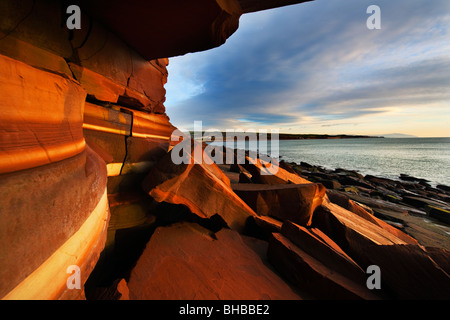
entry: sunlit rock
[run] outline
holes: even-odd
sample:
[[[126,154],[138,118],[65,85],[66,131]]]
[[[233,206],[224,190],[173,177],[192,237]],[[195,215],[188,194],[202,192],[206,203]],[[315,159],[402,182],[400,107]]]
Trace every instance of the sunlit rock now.
[[[245,202],[234,193],[230,185],[230,181],[215,163],[207,164],[205,160],[201,163],[195,163],[193,153],[190,154],[191,164],[175,164],[172,160],[172,153],[177,151],[173,148],[169,153],[160,160],[152,169],[142,184],[145,191],[158,202],[164,201],[175,204],[182,204],[186,206],[195,214],[202,218],[210,218],[215,215],[219,215],[226,223],[231,228],[240,231],[244,231],[247,218],[256,214]],[[198,144],[194,142],[193,146]]]
[[[233,184],[232,187],[235,193],[240,197],[258,214],[264,216],[271,216],[283,221],[289,220],[301,225],[306,226],[311,225],[314,210],[322,203],[325,193],[325,188],[320,184],[307,183],[309,184],[284,184],[278,185],[256,184]]]
[[[276,274],[263,264],[259,256],[245,244],[239,234],[235,231],[224,229],[214,234],[196,224],[180,223],[171,226],[158,228],[150,240],[145,250],[132,271],[128,284],[130,299],[165,299],[172,300],[185,299],[189,300],[194,299],[234,299],[250,300],[272,299],[294,300],[301,298]]]

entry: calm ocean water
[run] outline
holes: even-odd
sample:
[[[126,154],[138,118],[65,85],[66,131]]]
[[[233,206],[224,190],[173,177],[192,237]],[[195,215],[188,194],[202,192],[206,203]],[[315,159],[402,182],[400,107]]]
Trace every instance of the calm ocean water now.
[[[281,140],[279,146],[279,154],[285,161],[298,163],[302,161],[329,169],[342,168],[357,171],[364,175],[369,174],[393,179],[397,179],[401,173],[429,180],[431,185],[441,184],[450,185],[450,138],[386,138],[382,139],[350,139],[328,140]]]
[[[297,163],[304,162],[329,169],[340,168],[357,171],[364,175],[368,174],[393,179],[398,179],[401,173],[429,180],[431,185],[444,184],[450,186],[450,138],[378,138],[373,139],[341,139],[319,140],[280,140],[279,145],[279,154],[284,161]],[[243,144],[238,143],[236,147],[243,148]]]

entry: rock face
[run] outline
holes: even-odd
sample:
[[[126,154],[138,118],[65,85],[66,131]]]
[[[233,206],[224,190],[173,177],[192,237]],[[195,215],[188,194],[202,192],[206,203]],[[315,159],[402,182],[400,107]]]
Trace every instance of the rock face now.
[[[84,150],[85,142],[82,130],[84,101],[87,94],[73,81],[61,76],[34,68],[24,63],[0,55],[0,84],[2,88],[2,112],[0,116],[0,129],[2,133],[0,137],[0,173],[7,173],[31,168],[56,162],[79,154]],[[46,114],[46,118],[42,118],[42,114]]]
[[[153,198],[159,202],[167,202],[175,204],[182,204],[186,206],[195,214],[202,218],[210,218],[216,215],[220,216],[230,228],[240,231],[244,230],[247,219],[255,214],[253,210],[240,198],[234,193],[230,185],[229,179],[225,176],[216,164],[196,163],[192,154],[190,164],[174,164],[172,160],[172,153],[176,149],[172,149],[165,157],[160,160],[150,172],[143,182],[143,189]]]
[[[127,42],[132,47],[148,60],[180,55],[190,52],[203,51],[223,44],[237,29],[242,10],[237,0],[226,1],[206,0],[199,0],[194,4],[179,0],[166,3],[155,1],[150,2],[132,1],[125,3],[118,2],[113,4],[107,1],[100,1],[93,3],[89,1],[83,1],[83,8],[97,17],[104,24]],[[124,22],[117,25],[117,21]]]
[[[282,168],[278,163],[274,162],[271,164],[267,164],[267,161],[259,159],[250,159],[246,156],[246,163],[241,165],[252,175],[252,182],[258,184],[272,184],[276,185],[289,183],[300,184],[306,184],[311,182],[307,180],[294,173],[288,171]],[[274,169],[270,169],[272,165],[274,166]]]
[[[314,210],[322,203],[325,192],[325,188],[320,184],[310,184],[291,184],[275,185],[253,184],[238,184],[232,185],[233,191],[241,198],[258,214],[262,216],[271,216],[283,221],[289,220],[303,226],[310,226]]]
[[[319,261],[333,268],[337,272],[358,284],[362,287],[365,283],[366,277],[364,272],[361,267],[356,264],[332,239],[325,235],[320,229],[314,228],[308,229],[288,221],[281,228],[280,233],[287,238],[299,248]]]
[[[381,286],[396,299],[407,299],[446,300],[450,299],[450,277],[446,269],[450,260],[450,252],[443,250],[435,257],[433,257],[433,249],[428,250],[416,245],[372,245],[364,248],[360,255],[362,261],[362,265],[378,265],[382,271]],[[394,257],[396,263],[392,262]]]
[[[372,294],[362,285],[351,281],[347,278],[333,271],[333,269],[325,265],[296,246],[287,238],[280,234],[275,234],[271,240],[268,253],[270,261],[276,266],[279,271],[293,283],[299,287],[312,293],[313,297],[321,299],[376,299],[377,297]]]
[[[97,21],[82,14],[84,28],[72,32],[65,28],[64,14],[65,10],[61,2],[50,0],[19,2],[6,0],[2,2],[0,16],[0,109],[0,188],[4,194],[0,201],[2,229],[0,235],[2,245],[0,249],[1,269],[0,297],[10,299],[65,299],[84,298],[83,286],[94,267],[107,240],[107,226],[109,219],[107,193],[122,191],[123,185],[137,180],[137,189],[152,163],[168,151],[172,126],[164,112],[164,87],[167,77],[167,59],[145,60]],[[71,291],[67,287],[67,268],[70,264],[80,266],[82,288]]]
[[[328,191],[327,194],[332,202],[339,205],[341,207],[350,211],[382,228],[389,232],[393,234],[400,239],[410,244],[418,244],[417,240],[398,229],[379,219],[365,210],[362,206],[353,201],[348,197],[343,194],[337,192],[333,192]]]
[[[132,272],[128,284],[130,299],[201,299],[211,300],[220,299],[242,300],[277,299],[289,300],[301,299],[289,286],[263,263],[258,255],[244,243],[240,235],[235,231],[224,229],[215,234],[194,224],[180,223],[169,227],[158,228],[155,232]]]
[[[359,216],[332,203],[325,203],[314,212],[313,225],[320,229],[331,238],[342,248],[347,252],[357,252],[366,246],[372,244],[380,245],[403,244],[407,243],[394,235],[369,221]]]
[[[2,269],[0,275],[1,279],[0,296],[12,299],[41,298],[52,299],[84,296],[82,290],[66,291],[66,270],[69,265],[77,263],[84,274],[83,281],[85,281],[100,253],[106,237],[105,223],[108,219],[106,192],[106,169],[104,161],[87,146],[83,134],[83,113],[86,94],[76,81],[68,78],[63,74],[45,71],[4,56],[0,56],[1,71],[0,80],[2,90],[0,123],[0,167],[2,198],[0,205],[2,209],[0,237],[2,245],[0,251]],[[54,281],[52,286],[46,286],[45,279]],[[52,279],[49,275],[54,271],[60,276]],[[86,224],[88,220],[97,222],[97,226]],[[84,248],[77,247],[77,242],[84,242]],[[78,261],[69,255],[77,252]],[[81,230],[87,230],[91,233],[89,238]],[[58,257],[58,264],[51,258]],[[61,192],[66,188],[73,192]]]

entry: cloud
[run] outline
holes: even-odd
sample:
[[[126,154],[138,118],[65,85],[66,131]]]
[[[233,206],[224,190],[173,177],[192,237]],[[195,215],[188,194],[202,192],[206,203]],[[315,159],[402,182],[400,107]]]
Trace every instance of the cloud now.
[[[380,0],[376,3],[381,7],[382,30],[368,30],[366,26],[366,9],[373,1],[349,0],[333,1],[318,0],[311,2],[244,15],[241,19],[238,31],[221,47],[170,59],[166,107],[172,122],[176,125],[187,127],[195,120],[202,120],[205,126],[224,128],[239,126],[299,127],[304,124],[317,122],[318,127],[329,127],[329,120],[352,120],[347,123],[355,123],[354,119],[388,113],[394,108],[417,108],[418,112],[430,104],[449,107],[450,67],[450,2],[446,0],[412,0],[396,1]],[[339,125],[342,130],[346,125]]]

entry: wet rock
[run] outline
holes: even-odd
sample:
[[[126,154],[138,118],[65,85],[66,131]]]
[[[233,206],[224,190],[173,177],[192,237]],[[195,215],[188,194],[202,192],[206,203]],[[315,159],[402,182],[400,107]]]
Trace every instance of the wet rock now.
[[[370,184],[359,178],[352,176],[344,175],[340,175],[338,179],[339,183],[343,185],[352,186],[362,187],[370,190],[375,188]]]
[[[436,188],[443,190],[447,192],[450,192],[450,186],[442,185],[437,185]]]
[[[227,229],[223,229],[215,234],[195,224],[180,223],[167,227],[161,227],[157,229],[147,245],[145,250],[132,271],[128,284],[130,299],[170,300],[227,299],[249,300],[270,299],[284,299],[288,300],[301,299],[285,282],[264,264],[259,256],[249,247],[245,243],[237,232]]]
[[[423,185],[427,185],[429,184],[427,183],[431,181],[422,178],[418,178],[411,176],[410,176],[406,174],[400,174],[399,178],[402,180],[406,181],[415,182],[419,183]]]
[[[429,216],[440,221],[450,225],[450,210],[442,209],[444,208],[437,207],[433,205],[427,205],[427,207],[426,209]]]
[[[352,170],[348,170],[340,168],[336,168],[338,169],[335,169],[335,172],[342,176],[353,177],[359,180],[363,180],[364,178],[364,176],[356,171]]]
[[[378,177],[376,177],[372,175],[366,175],[363,179],[373,184],[378,186],[382,186],[387,189],[396,188],[397,184],[397,182],[390,179]]]
[[[296,174],[296,172],[292,167],[290,164],[283,160],[282,159],[279,163],[280,168],[281,168],[291,173]]]
[[[343,186],[336,180],[321,180],[320,182],[328,189],[339,189]]]
[[[300,162],[300,166],[302,166],[302,167],[310,169],[313,168],[313,165],[310,164],[302,161]]]
[[[450,209],[450,205],[447,204],[447,203],[432,199],[425,198],[421,197],[408,196],[404,196],[403,199],[404,202],[412,206],[423,209],[425,208],[429,205],[441,207],[448,208]]]
[[[412,214],[422,216],[426,215],[425,211],[421,210],[408,206],[394,203],[386,201],[379,199],[377,199],[355,194],[347,193],[347,196],[351,199],[357,202],[368,206],[373,209],[376,208],[384,209],[393,211],[406,214]]]

